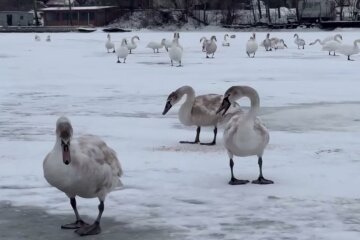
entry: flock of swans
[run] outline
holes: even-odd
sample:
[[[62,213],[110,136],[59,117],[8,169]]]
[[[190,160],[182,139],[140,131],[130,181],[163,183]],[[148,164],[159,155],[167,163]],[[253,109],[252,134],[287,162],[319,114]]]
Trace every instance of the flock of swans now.
[[[107,195],[113,190],[123,185],[120,180],[123,170],[114,150],[108,146],[99,136],[89,135],[74,138],[73,128],[69,118],[61,117],[57,120],[55,131],[56,138],[54,147],[47,155],[43,162],[44,176],[48,183],[66,194],[70,200],[75,216],[75,222],[60,226],[64,229],[76,229],[75,232],[81,236],[98,234],[101,232],[100,223],[101,217],[105,207],[104,203]],[[221,124],[225,125],[224,134],[224,146],[228,153],[231,175],[229,185],[241,185],[250,181],[234,178],[234,156],[244,157],[249,156],[257,156],[258,160],[259,172],[259,177],[251,182],[255,184],[270,184],[274,182],[264,178],[262,168],[264,151],[269,142],[269,132],[257,116],[260,108],[260,99],[256,90],[248,86],[231,86],[223,95],[211,94],[196,96],[193,88],[189,86],[183,86],[171,93],[168,97],[162,114],[164,115],[186,95],[186,99],[180,108],[178,113],[180,122],[187,126],[197,126],[195,141],[180,141],[181,144],[198,144],[211,146],[216,144],[217,126]],[[98,217],[91,225],[83,221],[78,212],[76,201],[77,196],[85,198],[99,198]],[[211,143],[200,143],[200,128],[209,126],[214,127],[214,137]],[[235,101],[244,97],[249,98],[251,103],[250,110],[245,113]]]
[[[350,57],[360,52],[358,43],[360,43],[360,39],[355,40],[353,44],[342,44],[342,37],[340,34],[332,35],[322,40],[318,39],[308,45],[312,46],[319,42],[323,51],[328,51],[330,56],[332,51],[334,57],[336,52],[337,52],[347,56],[348,60],[352,60]],[[177,66],[182,66],[182,58],[184,49],[179,42],[180,34],[176,32],[172,40],[163,38],[160,42],[153,41],[149,42],[146,47],[152,49],[154,53],[159,53],[160,49],[164,48],[168,53],[172,67],[174,61],[180,64]],[[256,39],[256,35],[254,32],[246,43],[245,52],[250,58],[254,58],[256,53],[260,47],[264,47],[267,52],[275,50],[288,48],[284,40],[277,37],[270,37],[270,33],[267,33],[266,38],[258,44]],[[105,46],[108,52],[112,50],[115,53],[117,53],[118,63],[120,63],[120,59],[124,59],[124,63],[127,56],[138,47],[134,39],[141,40],[138,36],[133,36],[130,43],[124,37],[119,48],[115,50],[114,44],[111,40],[110,34],[107,35],[108,39],[105,44]],[[214,58],[215,53],[218,49],[216,36],[214,35],[209,38],[203,37],[200,40],[202,52],[206,53],[206,58]],[[294,34],[294,42],[298,49],[305,49],[306,41],[299,36],[299,34]],[[233,35],[225,34],[222,44],[223,47],[230,47],[230,42],[227,38],[234,38],[237,36]],[[129,49],[127,54],[125,48]]]
[[[54,147],[46,156],[43,163],[44,176],[48,183],[66,194],[70,200],[75,216],[75,222],[60,226],[64,229],[75,229],[76,233],[82,236],[99,234],[101,232],[100,223],[105,206],[106,196],[113,190],[122,186],[120,179],[123,172],[115,151],[111,148],[98,136],[86,135],[75,138],[72,125],[69,119],[65,117],[61,117],[57,120],[55,130],[56,138]],[[266,179],[263,174],[263,156],[270,139],[269,132],[258,116],[260,108],[260,97],[254,88],[247,86],[232,86],[223,94],[209,94],[196,96],[194,89],[190,86],[182,86],[169,94],[162,114],[166,115],[175,104],[179,103],[182,98],[186,97],[179,110],[178,115],[179,120],[184,126],[196,126],[196,135],[194,141],[180,141],[181,144],[197,144],[211,146],[216,145],[217,134],[219,125],[224,125],[223,142],[228,155],[230,171],[230,185],[240,185],[249,183],[248,180],[237,179],[234,174],[234,156],[243,157],[256,156],[258,160],[259,174],[257,179],[253,180],[252,184],[274,184],[272,180]],[[309,45],[321,44],[324,51],[333,52],[338,52],[348,56],[348,61],[353,54],[360,53],[357,44],[360,40],[355,40],[353,45],[341,44],[342,36],[338,34],[322,40],[317,39]],[[176,32],[172,41],[164,39],[160,42],[151,42],[146,46],[156,53],[164,47],[168,53],[172,66],[175,61],[181,66],[183,49],[179,41],[181,35]],[[94,223],[88,224],[83,221],[77,209],[76,196],[87,198],[99,198],[98,215]],[[105,45],[107,52],[116,53],[119,64],[122,58],[124,64],[127,56],[135,51],[140,37],[134,36],[129,42],[124,37],[117,49],[109,34]],[[261,44],[267,52],[278,49],[288,48],[284,40],[276,37],[271,38],[269,33]],[[205,37],[200,39],[201,47],[207,58],[213,58],[217,49],[216,36],[212,36],[209,40]],[[246,43],[246,52],[248,56],[253,58],[258,48],[255,32]],[[201,127],[213,127],[214,135],[213,140],[207,144],[200,141]],[[250,107],[249,111],[244,111],[236,101],[245,97],[250,99]],[[295,34],[295,43],[299,49],[305,49],[305,41]],[[230,47],[229,35],[225,34],[222,46]],[[40,37],[36,36],[35,41],[41,41]],[[230,38],[235,38],[234,34]]]

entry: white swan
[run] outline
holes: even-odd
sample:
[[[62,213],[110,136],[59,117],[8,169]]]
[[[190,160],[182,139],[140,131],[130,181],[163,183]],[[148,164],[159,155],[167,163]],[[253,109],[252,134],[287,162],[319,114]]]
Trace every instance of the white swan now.
[[[168,52],[171,62],[171,66],[173,66],[173,63],[174,61],[179,63],[178,67],[179,66],[181,66],[182,59],[183,49],[179,44],[179,42],[178,38],[174,38],[172,45]]]
[[[118,59],[117,63],[121,63],[120,58],[123,59],[124,59],[124,64],[129,53],[129,51],[127,47],[127,40],[124,38],[121,43],[121,44],[116,50],[117,57]]]
[[[120,179],[122,172],[121,166],[116,156],[116,152],[105,144],[99,137],[91,135],[83,136],[77,139],[73,139],[73,129],[71,123],[67,117],[61,117],[57,120],[56,127],[56,140],[55,145],[51,152],[45,157],[43,164],[44,176],[48,183],[63,192],[70,198],[70,202],[76,217],[76,222],[69,224],[62,225],[62,229],[77,229],[76,233],[80,235],[93,235],[101,232],[100,221],[104,208],[104,202],[106,197],[113,189],[122,185]],[[100,202],[98,209],[99,213],[94,223],[90,226],[82,220],[77,210],[75,196],[86,198],[98,198]]]
[[[163,48],[165,45],[165,43],[166,39],[162,39],[162,41],[160,43],[156,42],[152,42],[148,43],[147,48],[149,48],[153,49],[154,53],[156,53],[155,49],[156,51],[157,49],[157,53],[159,53],[159,49]]]
[[[111,37],[109,33],[107,36],[107,40],[105,44],[105,49],[106,47],[108,54],[110,50],[113,50],[113,53],[115,53],[115,44],[111,41]]]
[[[131,39],[131,40],[130,44],[129,42],[127,46],[129,50],[129,53],[132,54],[132,50],[136,49],[137,47],[137,43],[136,45],[135,39],[139,40],[141,39],[137,36],[133,36]]]
[[[51,36],[49,34],[46,39],[47,42],[51,42]]]
[[[258,43],[256,41],[256,37],[255,33],[253,33],[253,37],[252,35],[248,41],[247,40],[246,47],[246,52],[249,57],[251,57],[251,54],[253,54],[252,58],[256,57],[255,56],[255,54],[258,48]]]
[[[215,36],[212,36],[210,40],[208,41],[206,41],[206,47],[205,45],[206,54],[206,58],[210,58],[209,57],[208,55],[212,54],[212,58],[214,58],[214,53],[216,52],[217,48],[217,46],[216,41],[217,41]]]
[[[208,40],[206,37],[202,37],[200,40],[200,43],[202,43],[202,52],[206,52],[206,44]]]
[[[349,61],[353,61],[354,60],[350,59],[350,56],[357,54],[360,52],[359,46],[356,44],[360,43],[360,39],[358,39],[354,41],[353,44],[343,44],[338,48],[338,52],[346,56],[347,56]]]
[[[280,39],[278,43],[275,44],[274,48],[275,50],[279,49],[283,49],[287,48],[287,46],[284,41],[283,39]]]
[[[340,38],[342,41],[342,35],[340,34],[335,34],[337,35],[332,35],[324,38],[322,41],[323,43],[327,43],[326,42],[334,40]]]
[[[277,44],[278,45],[280,43],[280,39],[276,37],[272,37],[274,38],[270,38],[271,44],[271,48],[275,48]]]
[[[265,48],[266,51],[270,51],[272,50],[271,47],[270,33],[267,33],[266,37],[267,38],[263,40],[262,44]]]
[[[35,35],[34,40],[37,41],[41,41],[41,39],[39,35]]]
[[[230,46],[230,44],[227,40],[227,36],[228,37],[230,36],[227,34],[224,35],[224,39],[222,45],[223,46]]]
[[[184,141],[180,141],[180,143],[188,143],[195,144],[199,143],[203,145],[216,145],[217,125],[227,120],[232,113],[223,117],[218,114],[216,114],[216,110],[221,106],[222,96],[217,94],[212,94],[202,95],[195,97],[195,92],[193,88],[189,86],[183,86],[173,92],[168,96],[166,104],[164,110],[162,114],[165,115],[171,108],[173,106],[181,100],[184,95],[187,95],[185,101],[180,108],[178,114],[179,119],[182,124],[186,126],[197,126],[196,137],[194,142]],[[200,133],[201,127],[206,127],[208,126],[214,126],[214,137],[212,143],[200,143]],[[238,105],[234,105],[232,108],[232,111],[241,111]]]
[[[243,157],[256,155],[258,158],[258,162],[260,173],[258,179],[253,181],[254,184],[271,184],[274,182],[264,178],[262,172],[262,157],[265,149],[269,141],[269,132],[257,116],[260,106],[260,99],[258,94],[255,89],[247,86],[233,86],[226,91],[220,108],[218,109],[218,113],[224,110],[223,114],[225,114],[230,106],[237,100],[243,97],[248,97],[251,102],[251,108],[246,114],[242,113],[235,114],[226,125],[223,136],[224,140],[224,144],[230,159],[231,179],[228,183],[232,185],[245,184],[250,181],[244,180],[239,180],[234,177],[233,170],[234,163],[233,160],[233,155]]]
[[[332,51],[333,52],[333,56],[336,56],[336,52],[340,46],[341,44],[342,37],[340,34],[336,34],[338,35],[335,35],[333,40],[323,41],[325,40],[321,41],[320,39],[317,39],[313,42],[308,45],[314,45],[318,42],[321,46],[322,44],[322,50],[324,51],[328,51],[328,52],[330,56]]]
[[[301,46],[304,50],[305,43],[306,45],[305,40],[299,38],[298,34],[294,34],[294,38],[296,38],[294,42],[295,42],[295,43],[298,47],[299,50],[300,48]]]

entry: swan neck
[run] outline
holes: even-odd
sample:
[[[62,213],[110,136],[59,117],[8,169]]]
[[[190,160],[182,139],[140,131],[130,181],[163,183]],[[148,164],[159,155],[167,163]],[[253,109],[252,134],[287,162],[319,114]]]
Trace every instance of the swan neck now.
[[[189,103],[193,104],[195,100],[195,91],[189,86],[184,86],[179,89],[179,93],[181,97],[184,95],[186,95],[186,99],[184,104],[189,104]]]
[[[248,118],[255,118],[257,115],[259,111],[260,107],[260,98],[256,90],[250,87],[243,87],[241,91],[242,91],[243,95],[244,96],[249,98],[251,103],[250,109],[247,115]]]

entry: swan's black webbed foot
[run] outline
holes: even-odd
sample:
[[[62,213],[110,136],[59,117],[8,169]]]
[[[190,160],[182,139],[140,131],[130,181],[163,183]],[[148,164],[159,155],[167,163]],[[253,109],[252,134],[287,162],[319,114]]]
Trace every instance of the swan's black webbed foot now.
[[[260,176],[257,180],[253,180],[252,183],[255,184],[259,184],[263,185],[267,184],[271,184],[275,183],[271,180],[265,179],[264,177]]]
[[[243,185],[249,183],[249,181],[247,180],[240,180],[235,178],[231,178],[231,180],[229,182],[230,185]]]
[[[81,220],[77,220],[76,222],[68,224],[65,224],[61,226],[61,229],[78,229],[84,227],[89,226],[89,224],[80,219]]]
[[[94,224],[86,226],[83,227],[76,230],[75,233],[76,233],[81,236],[92,235],[100,234],[101,230],[99,222],[95,221]]]

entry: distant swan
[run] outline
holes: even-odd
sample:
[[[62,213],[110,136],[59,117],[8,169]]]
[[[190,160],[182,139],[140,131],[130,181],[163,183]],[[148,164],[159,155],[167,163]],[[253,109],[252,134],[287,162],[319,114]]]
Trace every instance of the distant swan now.
[[[230,46],[230,44],[227,40],[227,36],[228,37],[230,36],[227,34],[224,35],[224,39],[222,45],[223,46]]]
[[[224,140],[224,144],[230,159],[231,178],[229,182],[230,185],[234,185],[245,184],[249,182],[248,180],[241,180],[234,178],[233,169],[234,164],[233,159],[233,155],[243,157],[256,155],[258,158],[258,162],[260,174],[257,180],[251,182],[255,184],[272,184],[273,181],[265,179],[262,172],[262,157],[265,149],[269,142],[269,132],[257,116],[260,108],[260,99],[258,94],[255,89],[247,86],[233,86],[226,91],[221,105],[217,112],[225,111],[222,113],[225,114],[231,105],[237,100],[243,97],[248,97],[251,102],[250,110],[246,113],[235,114],[226,125],[223,136]]]
[[[299,38],[298,34],[294,34],[294,38],[296,38],[294,42],[295,42],[295,43],[298,47],[299,50],[300,48],[301,46],[303,50],[306,43],[305,44],[305,40]]]
[[[267,33],[266,38],[267,39],[263,40],[262,44],[265,48],[266,51],[270,51],[272,50],[271,47],[271,41],[269,37],[270,37],[270,33]]]
[[[47,155],[44,160],[43,165],[44,176],[48,183],[63,192],[70,198],[70,202],[77,220],[73,223],[62,225],[61,228],[66,229],[77,229],[75,232],[80,235],[93,235],[101,232],[100,221],[104,208],[104,202],[107,194],[117,187],[121,186],[120,178],[122,174],[121,166],[114,150],[107,146],[105,142],[98,137],[93,135],[86,135],[73,140],[73,129],[69,119],[65,117],[60,117],[56,123],[56,139],[54,148]],[[90,225],[84,222],[77,211],[76,200],[76,196],[84,198],[98,198],[100,202],[98,207],[99,211],[98,215],[94,223]]]
[[[49,34],[46,39],[47,42],[51,42],[51,36]]]
[[[195,92],[193,88],[189,86],[183,86],[173,92],[168,96],[166,104],[163,113],[164,116],[171,108],[173,106],[181,100],[184,95],[187,95],[185,101],[180,108],[178,115],[180,121],[183,125],[188,126],[197,126],[196,136],[195,141],[191,142],[187,141],[180,141],[180,143],[188,143],[195,144],[199,143],[203,145],[216,145],[217,125],[228,118],[228,116],[223,117],[215,113],[220,106],[222,100],[222,96],[217,94],[212,94],[202,95],[195,97]],[[207,127],[212,125],[214,128],[214,137],[212,143],[200,143],[200,133],[201,127]],[[240,111],[239,105],[233,105],[235,106],[231,109],[235,111]]]
[[[353,44],[342,44],[338,49],[339,53],[343,54],[343,55],[347,56],[349,61],[354,61],[349,57],[351,56],[359,53],[360,51],[358,44],[359,42],[360,44],[360,39],[356,40],[355,40]]]
[[[314,42],[309,44],[310,45],[314,45],[318,42],[321,46],[322,44],[322,50],[324,51],[328,51],[328,52],[330,56],[332,51],[333,52],[333,56],[336,56],[336,52],[340,46],[341,44],[342,37],[340,34],[336,34],[338,35],[335,35],[333,40],[323,41],[325,40],[321,41],[320,39],[316,39]]]
[[[121,63],[120,58],[125,60],[124,61],[124,63],[123,61],[124,64],[129,53],[127,46],[127,40],[124,38],[121,43],[121,44],[116,50],[117,57],[118,59],[117,63]]]
[[[182,59],[183,49],[179,44],[179,40],[178,38],[174,38],[172,45],[168,52],[169,56],[171,60],[171,66],[173,66],[173,63],[174,61],[179,63],[178,67],[179,66],[181,66]]]
[[[35,35],[34,40],[37,41],[41,41],[41,39],[39,35]]]
[[[251,54],[253,54],[252,58],[256,57],[255,56],[255,54],[258,48],[258,45],[256,41],[256,36],[254,32],[253,34],[247,42],[246,47],[246,52],[249,57],[251,57]]]
[[[206,52],[206,42],[209,40],[205,37],[203,37],[200,39],[200,43],[202,43],[202,52]]]
[[[162,41],[160,43],[156,42],[152,42],[148,43],[147,48],[149,48],[153,49],[154,53],[159,53],[159,49],[163,48],[165,45],[165,43],[166,39],[162,39]],[[155,51],[156,50],[158,51]]]
[[[208,55],[212,54],[212,58],[214,58],[214,53],[216,52],[217,48],[216,41],[217,41],[215,36],[212,36],[210,40],[208,41],[206,41],[206,47],[205,45],[206,54],[206,58],[210,58],[209,57]]]
[[[279,49],[283,49],[288,48],[283,39],[280,39],[278,43],[275,44],[274,48],[275,50]]]
[[[132,50],[136,49],[137,47],[137,43],[136,45],[135,39],[139,40],[141,39],[137,36],[133,36],[131,39],[131,42],[127,44],[128,50],[129,48],[129,53],[132,54]]]
[[[105,44],[105,49],[106,47],[108,54],[110,50],[113,50],[113,53],[115,53],[115,45],[112,41],[111,43],[111,37],[109,33],[107,36],[107,40]]]

